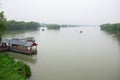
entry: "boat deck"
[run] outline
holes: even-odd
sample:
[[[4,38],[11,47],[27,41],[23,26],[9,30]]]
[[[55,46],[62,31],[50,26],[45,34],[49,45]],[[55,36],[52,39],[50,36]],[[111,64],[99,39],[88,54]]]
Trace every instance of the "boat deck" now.
[[[8,46],[4,46],[0,45],[0,52],[6,51],[10,51],[23,53],[28,54],[33,54],[37,53],[37,50],[36,49],[34,50],[23,49],[17,48],[11,48]]]
[[[0,52],[7,51],[9,49],[7,48],[9,47],[5,46],[0,45]]]

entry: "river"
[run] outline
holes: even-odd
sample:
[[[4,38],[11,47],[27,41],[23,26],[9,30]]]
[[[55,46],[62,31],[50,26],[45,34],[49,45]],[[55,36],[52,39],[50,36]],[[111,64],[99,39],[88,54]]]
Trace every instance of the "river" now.
[[[120,44],[118,40],[116,38],[109,34],[103,31],[101,31],[99,27],[69,27],[65,28],[61,28],[60,30],[47,30],[45,27],[45,31],[42,31],[42,29],[34,31],[18,32],[19,31],[13,32],[8,33],[10,34],[6,34],[2,37],[6,38],[19,37],[34,37],[36,41],[38,44],[38,54],[36,55],[32,55],[32,56],[21,54],[15,53],[11,53],[12,56],[15,56],[16,59],[22,60],[29,64],[31,67],[32,71],[32,75],[30,79],[28,80],[120,80]],[[80,31],[81,30],[84,32],[80,33]]]

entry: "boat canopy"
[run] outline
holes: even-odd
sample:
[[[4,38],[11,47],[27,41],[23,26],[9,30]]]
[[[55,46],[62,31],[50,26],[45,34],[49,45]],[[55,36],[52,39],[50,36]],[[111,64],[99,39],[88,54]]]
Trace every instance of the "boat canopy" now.
[[[27,41],[28,39],[28,38],[23,40],[16,38],[14,38],[10,40],[8,39],[2,39],[2,43],[9,43],[10,45],[14,44],[15,45],[28,46],[26,47],[35,46],[38,45],[36,43],[31,41]],[[30,38],[29,37],[29,39],[30,39]]]

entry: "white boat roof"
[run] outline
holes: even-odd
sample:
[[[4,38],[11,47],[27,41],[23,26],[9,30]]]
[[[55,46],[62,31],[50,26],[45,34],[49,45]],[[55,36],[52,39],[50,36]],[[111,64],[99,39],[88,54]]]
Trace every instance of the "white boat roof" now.
[[[8,39],[2,39],[2,43],[8,43],[18,45],[27,46],[28,47],[33,45],[34,43],[26,40],[33,40],[33,37],[29,37],[27,38],[22,39],[14,38],[10,39],[12,40]]]

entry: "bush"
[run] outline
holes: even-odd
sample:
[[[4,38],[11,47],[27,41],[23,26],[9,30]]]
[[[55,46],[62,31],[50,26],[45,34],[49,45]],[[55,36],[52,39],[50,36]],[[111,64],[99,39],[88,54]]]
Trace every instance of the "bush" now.
[[[31,70],[29,66],[21,61],[16,62],[13,57],[6,55],[0,55],[0,80],[27,80],[25,79],[31,76]]]
[[[31,75],[31,71],[30,67],[26,64],[23,66],[25,66],[26,76],[26,77],[30,77]]]

